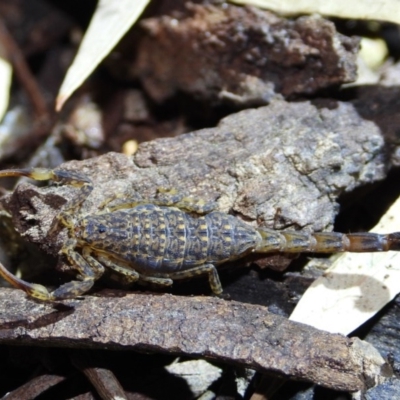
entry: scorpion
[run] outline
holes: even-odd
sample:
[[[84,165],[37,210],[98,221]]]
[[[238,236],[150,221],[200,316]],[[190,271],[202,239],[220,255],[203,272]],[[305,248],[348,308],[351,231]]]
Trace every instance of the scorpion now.
[[[79,210],[94,188],[92,180],[87,175],[60,169],[31,168],[27,169],[12,169],[0,171],[0,177],[23,176],[36,180],[51,180],[78,188],[76,196],[65,204],[54,220],[50,232],[59,227],[68,229],[68,237],[60,251],[77,272],[77,280],[71,281],[50,292],[42,285],[27,282],[17,277],[0,264],[0,275],[12,285],[25,291],[27,295],[39,300],[52,301],[78,297],[89,291],[96,280],[101,277],[106,267],[124,276],[128,282],[149,283],[165,287],[171,286],[174,280],[208,274],[210,287],[216,296],[223,292],[216,267],[220,264],[238,259],[250,254],[276,252],[291,253],[314,252],[318,253],[396,251],[400,251],[400,232],[387,234],[361,233],[346,234],[333,232],[309,233],[294,231],[278,231],[262,228],[255,228],[235,216],[208,208],[191,206],[187,199],[177,199],[173,203],[154,200],[150,202],[138,201],[125,202],[105,209],[93,215],[80,215]]]

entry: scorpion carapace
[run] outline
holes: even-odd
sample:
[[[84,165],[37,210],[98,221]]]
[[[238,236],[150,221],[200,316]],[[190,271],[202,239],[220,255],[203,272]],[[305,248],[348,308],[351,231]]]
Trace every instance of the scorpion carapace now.
[[[198,203],[191,209],[188,199],[175,199],[172,203],[156,200],[149,202],[127,202],[103,209],[94,215],[80,215],[80,208],[94,188],[90,178],[84,175],[64,170],[33,169],[0,170],[0,177],[15,176],[24,176],[37,180],[52,180],[77,187],[78,194],[65,205],[54,221],[51,231],[62,225],[68,230],[68,238],[59,253],[65,255],[73,268],[77,270],[79,280],[69,282],[50,292],[41,285],[28,283],[16,277],[0,264],[0,275],[12,285],[25,291],[28,295],[41,300],[56,300],[75,297],[86,293],[102,275],[106,267],[125,276],[128,282],[148,282],[163,286],[171,286],[174,280],[207,274],[213,292],[218,295],[223,292],[216,268],[219,264],[240,258],[252,253],[282,252],[289,253],[314,252],[330,253],[347,251],[356,252],[368,252],[400,250],[400,233],[382,234],[366,233],[344,234],[332,232],[326,233],[304,233],[293,231],[278,231],[256,228],[231,215],[216,211],[210,211],[210,207],[199,207]]]

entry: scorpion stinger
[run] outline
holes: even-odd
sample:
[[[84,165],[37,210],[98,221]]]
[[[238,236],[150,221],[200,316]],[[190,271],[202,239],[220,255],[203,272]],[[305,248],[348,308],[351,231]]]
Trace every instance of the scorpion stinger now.
[[[90,178],[82,174],[60,169],[53,170],[35,168],[0,171],[0,177],[13,176],[26,176],[36,180],[54,180],[77,188],[76,196],[65,204],[51,226],[67,229],[69,239],[63,245],[60,252],[78,272],[78,279],[67,283],[50,293],[44,286],[27,283],[13,275],[0,264],[0,275],[14,286],[23,290],[32,297],[43,300],[55,300],[75,297],[86,293],[100,277],[106,267],[124,276],[128,282],[149,283],[163,287],[170,287],[174,280],[194,277],[207,274],[212,291],[218,295],[223,293],[216,266],[228,261],[232,261],[253,253],[283,252],[288,253],[314,252],[329,253],[348,251],[357,252],[368,252],[400,250],[400,233],[381,234],[369,233],[308,233],[292,231],[280,232],[261,228],[257,229],[232,215],[216,211],[205,203],[191,204],[190,198],[175,197],[175,201],[134,201],[128,198],[121,204],[107,206],[117,197],[110,194],[110,201],[103,202],[107,209],[94,214],[82,215],[81,208],[93,189],[93,184]]]

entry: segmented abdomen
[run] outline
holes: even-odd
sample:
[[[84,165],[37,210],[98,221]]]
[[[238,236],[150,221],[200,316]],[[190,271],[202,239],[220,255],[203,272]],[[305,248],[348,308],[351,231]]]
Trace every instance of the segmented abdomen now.
[[[237,258],[253,248],[260,239],[258,232],[250,226],[236,218],[225,213],[213,212],[203,216],[194,217],[178,209],[147,204],[130,209],[87,218],[86,228],[87,232],[85,240],[92,247],[114,255],[118,258],[132,264],[138,272],[170,273],[208,263],[217,264],[228,260]],[[91,240],[99,230],[99,224],[104,227],[101,237],[97,234],[97,240]]]

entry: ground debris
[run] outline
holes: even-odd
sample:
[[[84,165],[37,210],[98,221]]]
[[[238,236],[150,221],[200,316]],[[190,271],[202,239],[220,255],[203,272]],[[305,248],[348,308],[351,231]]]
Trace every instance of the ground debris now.
[[[12,88],[9,117],[23,115],[6,124],[10,145],[1,147],[2,168],[30,166],[67,169],[91,176],[96,186],[81,211],[93,215],[108,196],[121,192],[128,198],[154,199],[159,188],[170,188],[209,201],[217,201],[219,209],[258,227],[323,232],[334,227],[341,232],[368,231],[398,193],[400,170],[387,171],[400,164],[399,135],[399,64],[391,64],[399,55],[398,31],[389,24],[326,19],[316,16],[283,18],[255,7],[238,7],[220,0],[153,0],[124,40],[124,45],[111,52],[100,69],[76,92],[59,115],[52,114],[55,97],[96,4],[62,7],[68,14],[49,9],[44,1],[0,3],[0,14],[35,76],[52,117],[48,122],[33,116],[33,99],[26,96],[28,86],[17,78]],[[280,387],[274,398],[306,399],[350,397],[349,391],[367,389],[366,398],[400,397],[399,381],[389,377],[392,371],[376,352],[376,348],[396,374],[400,369],[399,335],[400,303],[397,298],[354,333],[366,342],[328,334],[286,320],[310,283],[326,269],[329,259],[319,258],[319,267],[306,265],[307,254],[291,261],[285,254],[268,255],[250,266],[251,258],[224,264],[219,270],[226,300],[196,296],[210,293],[206,278],[175,282],[166,296],[156,289],[124,286],[108,269],[89,296],[59,303],[40,304],[24,297],[20,291],[0,290],[0,395],[18,399],[27,397],[92,399],[104,396],[128,398],[142,399],[237,398],[266,399]],[[48,230],[65,202],[76,196],[76,188],[45,183],[38,186],[21,179],[19,188],[0,199],[1,251],[6,257],[3,261],[18,276],[53,289],[77,275],[59,272],[71,268],[57,252],[67,237],[65,228],[51,235]],[[384,39],[389,47],[389,61],[372,75],[379,84],[337,88],[355,78],[358,41],[352,34]],[[193,130],[214,126],[224,117],[241,109],[267,104],[271,107],[249,110],[229,116],[213,129]],[[1,180],[2,196],[11,182]],[[85,159],[104,154],[91,160],[62,163],[71,159]],[[176,137],[168,140],[152,140],[161,137]],[[125,291],[99,289],[105,286]]]
[[[332,22],[316,16],[305,16],[293,20],[281,18],[270,12],[251,7],[239,7],[226,3],[222,5],[198,4],[186,2],[184,7],[159,16],[142,20],[140,25],[145,28],[146,33],[139,43],[135,61],[126,68],[132,76],[140,79],[153,99],[160,102],[171,96],[179,90],[204,100],[234,104],[238,106],[260,104],[265,104],[278,95],[289,96],[311,94],[328,87],[354,81],[356,77],[356,56],[360,40],[339,34]]]
[[[206,297],[180,297],[169,295],[131,294],[120,297],[86,297],[82,300],[72,300],[58,306],[53,304],[40,304],[27,299],[21,291],[7,289],[0,289],[0,301],[4,306],[0,318],[0,343],[36,344],[65,347],[125,349],[199,356],[232,363],[262,371],[268,371],[280,375],[284,374],[300,380],[307,380],[336,390],[353,391],[364,390],[391,374],[391,369],[372,346],[356,338],[351,338],[326,333],[305,325],[291,322],[282,317],[269,313],[264,307]]]

